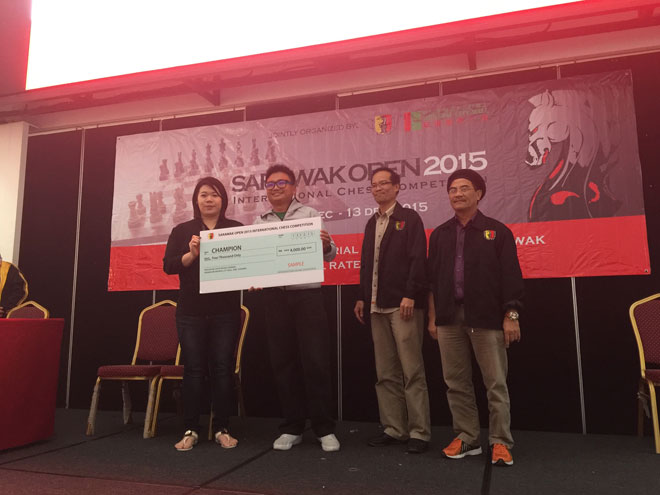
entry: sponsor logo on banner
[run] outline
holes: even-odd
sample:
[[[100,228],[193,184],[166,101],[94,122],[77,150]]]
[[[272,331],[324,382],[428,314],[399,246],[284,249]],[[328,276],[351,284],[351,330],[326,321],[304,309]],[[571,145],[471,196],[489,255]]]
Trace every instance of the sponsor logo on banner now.
[[[379,134],[386,134],[390,132],[392,128],[392,115],[379,115],[375,116],[374,123],[374,127],[375,131]]]
[[[470,120],[484,121],[488,121],[487,107],[485,103],[471,103],[473,104],[450,106],[446,108],[430,111],[412,111],[404,113],[404,128],[406,132],[415,131],[427,128],[433,128],[450,126],[454,124],[462,124]]]

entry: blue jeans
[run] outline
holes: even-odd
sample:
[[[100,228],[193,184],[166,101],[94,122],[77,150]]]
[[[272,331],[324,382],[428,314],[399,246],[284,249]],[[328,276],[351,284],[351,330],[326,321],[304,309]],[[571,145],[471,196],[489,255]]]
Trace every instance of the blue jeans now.
[[[210,378],[212,389],[212,403],[214,415],[213,430],[217,432],[227,427],[229,418],[235,411],[233,407],[233,376],[235,347],[239,332],[240,315],[238,309],[236,312],[209,316],[176,315],[177,329],[182,352],[182,362],[184,366],[183,387],[184,429],[199,432],[199,421],[205,376]]]

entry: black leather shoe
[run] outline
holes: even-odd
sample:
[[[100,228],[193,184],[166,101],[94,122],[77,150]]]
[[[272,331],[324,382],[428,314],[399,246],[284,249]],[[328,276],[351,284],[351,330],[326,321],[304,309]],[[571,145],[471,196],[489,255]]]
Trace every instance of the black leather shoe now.
[[[395,439],[397,438],[392,437],[385,433],[382,433],[378,435],[369,439],[368,444],[370,446],[378,447],[383,446],[404,444],[406,441]]]
[[[407,452],[411,454],[420,454],[425,452],[428,448],[428,442],[420,439],[415,438],[411,438],[408,443]]]

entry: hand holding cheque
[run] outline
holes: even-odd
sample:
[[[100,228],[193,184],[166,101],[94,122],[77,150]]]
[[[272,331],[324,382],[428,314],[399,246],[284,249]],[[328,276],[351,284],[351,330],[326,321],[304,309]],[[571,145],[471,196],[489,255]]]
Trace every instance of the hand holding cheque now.
[[[216,292],[319,282],[323,282],[323,250],[330,241],[327,232],[321,230],[321,219],[316,217],[297,220],[200,232],[200,293]],[[322,238],[324,232],[327,239]]]

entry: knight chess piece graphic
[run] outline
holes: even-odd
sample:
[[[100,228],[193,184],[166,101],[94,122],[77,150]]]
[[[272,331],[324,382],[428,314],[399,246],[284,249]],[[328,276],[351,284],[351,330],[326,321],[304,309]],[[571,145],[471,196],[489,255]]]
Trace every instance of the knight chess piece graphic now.
[[[200,170],[196,157],[196,151],[194,150],[193,149],[191,157],[189,175],[198,175],[200,174]]]
[[[129,210],[129,214],[128,225],[129,229],[135,229],[139,228],[143,226],[145,222],[145,217],[138,214],[136,209],[137,201],[128,201]]]
[[[204,169],[207,174],[209,174],[213,172],[213,163],[211,155],[211,144],[207,143],[206,148],[206,154],[205,165]]]
[[[532,169],[537,169],[545,176],[531,197],[528,212],[528,220],[532,222],[613,216],[623,203],[611,193],[609,175],[617,147],[609,140],[610,135],[600,122],[594,121],[591,110],[595,105],[587,99],[586,95],[576,90],[547,90],[529,99],[533,107],[530,113],[528,126],[529,132],[526,165]]]
[[[177,162],[176,160],[175,165],[174,178],[178,178],[184,175],[185,173],[185,168],[182,159],[182,153],[180,150],[177,154]]]
[[[250,165],[253,166],[257,166],[260,164],[259,151],[257,145],[256,138],[252,138],[252,145],[250,157]]]
[[[167,164],[167,159],[162,159],[161,165],[159,167],[160,171],[159,180],[161,181],[165,181],[169,179],[170,172],[169,171]]]
[[[272,138],[269,138],[267,142],[267,150],[265,156],[266,161],[270,165],[274,164],[277,160],[275,150],[275,144]]]
[[[155,224],[161,222],[163,217],[162,216],[160,208],[158,204],[158,192],[149,192],[150,198],[150,223]]]
[[[237,140],[236,147],[236,159],[235,157],[234,164],[238,167],[242,167],[244,166],[244,162],[242,149],[241,142]]]

